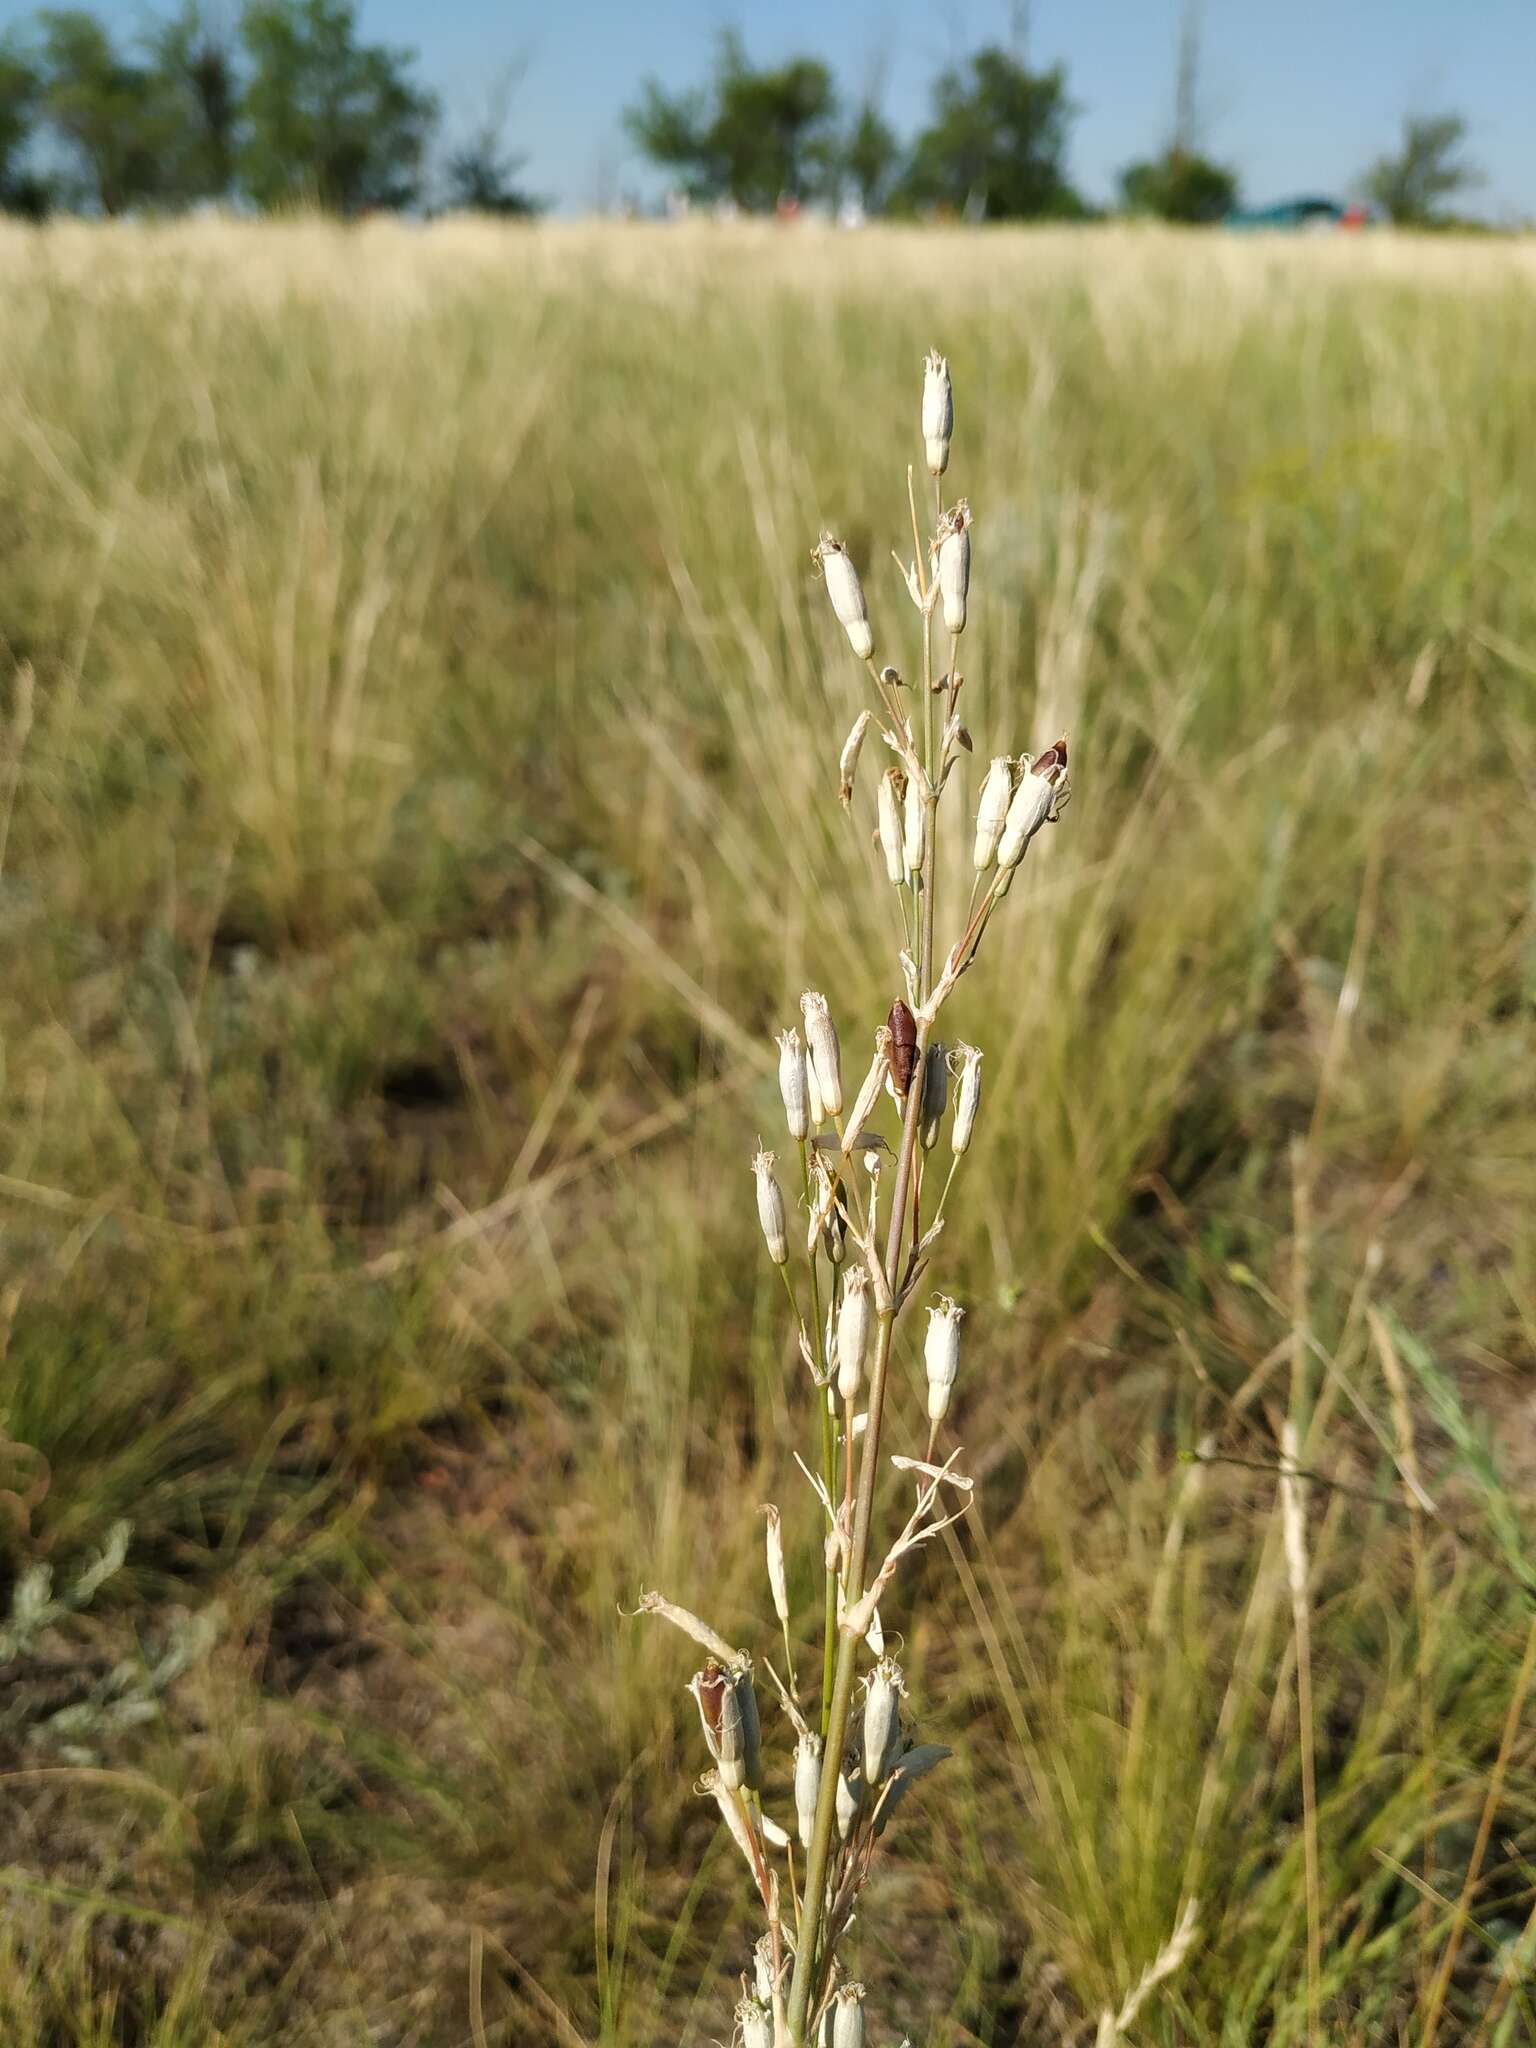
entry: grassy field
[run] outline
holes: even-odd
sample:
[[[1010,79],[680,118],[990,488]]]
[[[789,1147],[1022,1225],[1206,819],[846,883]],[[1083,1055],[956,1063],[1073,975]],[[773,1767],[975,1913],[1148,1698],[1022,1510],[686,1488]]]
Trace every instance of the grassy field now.
[[[704,2046],[727,2035],[747,1899],[705,1800],[685,1647],[619,1615],[645,1584],[710,1609],[735,1640],[761,1632],[760,1521],[806,1403],[752,1212],[749,1153],[778,1118],[769,1033],[823,982],[884,1015],[892,912],[863,795],[845,819],[827,746],[863,700],[807,553],[824,522],[847,534],[881,620],[906,603],[893,569],[924,349],[945,347],[956,375],[955,480],[977,515],[967,691],[975,725],[1018,747],[1071,730],[1076,801],[955,1007],[987,1058],[987,1104],[946,1252],[971,1318],[957,1420],[982,1482],[960,1573],[930,1570],[904,1652],[931,1731],[960,1757],[910,1819],[877,1890],[864,1957],[877,2047],[1086,2043],[1198,1896],[1197,1944],[1128,2038],[1169,2048],[1306,2041],[1308,1917],[1294,1640],[1274,1470],[1293,1345],[1315,1376],[1308,1517],[1321,2017],[1313,2038],[1339,2044],[1536,2041],[1536,1780],[1530,1494],[1536,1456],[1536,256],[1525,243],[1228,240],[1120,230],[957,234],[210,225],[0,232],[0,2039],[10,2048]],[[817,1559],[805,1524],[791,1576],[810,1617]],[[1436,1981],[1465,1891],[1469,1907],[1436,2027]]]

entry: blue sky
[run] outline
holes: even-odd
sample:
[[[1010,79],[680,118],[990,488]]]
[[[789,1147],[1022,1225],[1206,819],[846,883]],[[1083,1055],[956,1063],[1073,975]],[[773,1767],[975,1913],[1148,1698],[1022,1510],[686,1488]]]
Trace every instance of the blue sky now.
[[[840,5],[824,0],[566,0],[536,5],[518,0],[360,0],[360,19],[368,36],[417,48],[423,76],[442,94],[450,134],[483,109],[488,81],[515,58],[527,62],[513,105],[508,138],[529,155],[524,181],[572,213],[625,186],[652,189],[623,136],[619,115],[645,73],[682,85],[704,76],[718,30],[734,24],[759,62],[806,50],[827,57],[851,93],[878,77],[887,114],[904,133],[921,121],[933,73],[982,41],[1007,39],[1016,12],[1027,16],[1027,51],[1035,63],[1063,62],[1082,112],[1072,138],[1072,174],[1091,197],[1109,196],[1117,166],[1165,136],[1171,112],[1180,0],[1034,0],[1016,10],[1007,0],[876,0]],[[1406,111],[1457,108],[1471,119],[1474,153],[1488,177],[1479,201],[1495,217],[1536,216],[1536,0],[1293,0],[1285,7],[1254,0],[1206,0],[1201,101],[1209,151],[1239,168],[1246,194],[1257,201],[1299,190],[1344,191],[1362,166],[1392,140]],[[98,12],[129,33],[152,10],[141,0],[98,0]],[[0,22],[24,19],[31,7],[0,0]]]

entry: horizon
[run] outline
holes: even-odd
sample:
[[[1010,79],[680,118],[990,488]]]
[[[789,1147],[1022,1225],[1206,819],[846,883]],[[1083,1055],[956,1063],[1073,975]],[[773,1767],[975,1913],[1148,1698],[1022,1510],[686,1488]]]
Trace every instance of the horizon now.
[[[524,157],[520,181],[561,216],[604,210],[626,195],[654,202],[671,182],[645,162],[623,132],[622,114],[649,75],[674,91],[703,83],[722,29],[739,29],[752,61],[769,65],[797,53],[826,60],[846,101],[871,89],[905,141],[926,120],[932,81],[942,69],[989,42],[1021,46],[1032,67],[1063,66],[1077,111],[1067,153],[1069,176],[1090,202],[1110,201],[1120,167],[1165,145],[1172,127],[1181,0],[1141,8],[1122,0],[1077,14],[1061,0],[996,0],[938,22],[909,0],[878,0],[827,16],[804,0],[785,0],[765,23],[759,9],[712,0],[654,0],[644,12],[606,0],[575,0],[558,19],[536,23],[489,0],[455,0],[425,21],[409,0],[360,0],[357,17],[364,37],[415,51],[419,76],[441,99],[443,137],[450,142],[483,115],[496,80],[517,72],[505,133],[508,148]],[[1518,0],[1487,0],[1454,11],[1437,0],[1363,0],[1342,20],[1320,0],[1297,0],[1276,23],[1272,11],[1230,0],[1205,0],[1198,102],[1200,149],[1236,172],[1245,202],[1263,204],[1308,191],[1350,197],[1369,162],[1394,145],[1408,113],[1454,111],[1469,121],[1469,153],[1485,176],[1468,200],[1471,210],[1504,225],[1536,216],[1536,130],[1527,108],[1536,68],[1536,9]],[[126,41],[159,9],[136,0],[107,0],[92,9]],[[0,0],[0,28],[22,24],[36,8]]]

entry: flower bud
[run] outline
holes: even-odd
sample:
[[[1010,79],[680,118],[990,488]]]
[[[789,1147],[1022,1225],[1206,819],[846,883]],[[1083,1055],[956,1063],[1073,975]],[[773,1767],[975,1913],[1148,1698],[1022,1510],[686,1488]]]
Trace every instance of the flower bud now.
[[[916,874],[922,871],[925,839],[926,811],[919,784],[913,780],[909,780],[905,791],[903,829],[903,860],[907,874]]]
[[[800,1000],[806,1035],[808,1058],[815,1068],[816,1084],[824,1117],[835,1118],[841,1113],[842,1105],[840,1050],[836,1029],[829,1012],[825,996],[817,992],[805,992]]]
[[[821,1246],[825,1257],[834,1269],[841,1266],[846,1258],[847,1244],[847,1222],[840,1208],[834,1206],[828,1216],[821,1235]]]
[[[935,1042],[926,1052],[923,1074],[923,1089],[920,1107],[920,1142],[925,1150],[931,1150],[936,1143],[947,1104],[949,1075],[946,1046]]]
[[[859,578],[844,544],[825,531],[812,555],[820,564],[836,616],[844,628],[855,656],[861,660],[869,659],[873,651],[873,636],[869,623],[866,603]]]
[[[964,1154],[970,1143],[979,1104],[981,1051],[973,1046],[960,1043],[951,1058],[959,1064],[951,1069],[957,1073],[957,1089],[955,1110],[951,1130],[952,1151],[956,1157]]]
[[[906,779],[897,767],[886,769],[879,786],[877,804],[879,838],[889,880],[895,886],[900,886],[906,879],[902,806],[906,791]]]
[[[832,2048],[865,2048],[866,2034],[864,2011],[865,1987],[859,1982],[848,1982],[839,1989],[833,2007]]]
[[[807,1730],[797,1740],[794,1771],[794,1796],[799,1836],[803,1847],[808,1850],[813,1836],[821,1773],[822,1743],[820,1736]]]
[[[740,1791],[747,1782],[745,1744],[743,1736],[740,1699],[733,1676],[711,1659],[689,1684],[699,1709],[706,1744],[717,1768],[720,1783],[727,1792]]]
[[[777,1617],[781,1623],[787,1626],[789,1614],[780,1511],[776,1505],[769,1503],[762,1508],[766,1523],[766,1560],[771,1593]]]
[[[799,1033],[792,1028],[779,1034],[776,1041],[780,1051],[778,1078],[790,1138],[802,1142],[810,1131],[810,1109],[805,1056]]]
[[[947,359],[932,350],[925,360],[921,416],[922,429],[929,472],[935,476],[942,475],[947,467],[953,424],[952,389]]]
[[[970,526],[971,522],[967,500],[962,499],[954,509],[945,515],[940,531],[938,554],[938,575],[946,629],[953,635],[961,634],[966,623],[971,554]]]
[[[815,1132],[827,1119],[827,1113],[820,1094],[814,1064],[807,1051],[806,1060],[806,1079],[808,1103],[811,1129]]]
[[[868,1274],[864,1266],[854,1266],[846,1276],[839,1310],[836,1341],[838,1395],[844,1403],[851,1403],[858,1393],[871,1321],[871,1303],[868,1288]]]
[[[1013,788],[1011,764],[1007,757],[997,757],[992,760],[982,786],[977,813],[973,855],[973,866],[979,874],[990,867],[1004,828]]]
[[[931,1421],[941,1421],[946,1414],[959,1363],[959,1325],[966,1313],[949,1297],[941,1296],[937,1304],[928,1310],[929,1322],[925,1337],[924,1361],[928,1390],[928,1414]]]
[[[997,854],[999,868],[1007,869],[1017,865],[1033,836],[1063,802],[1066,783],[1066,745],[1064,739],[1042,754],[1022,775],[1009,807]]]
[[[774,2048],[773,2021],[770,2007],[760,1997],[744,1998],[735,2008],[735,2017],[741,2048]]]
[[[899,1756],[901,1745],[899,1706],[905,1690],[901,1672],[894,1659],[882,1658],[866,1682],[863,1719],[864,1778],[872,1789],[878,1789]]]
[[[760,1150],[753,1159],[752,1169],[756,1177],[758,1215],[770,1258],[776,1265],[784,1265],[788,1255],[786,1214],[783,1199],[773,1174],[774,1154]]]

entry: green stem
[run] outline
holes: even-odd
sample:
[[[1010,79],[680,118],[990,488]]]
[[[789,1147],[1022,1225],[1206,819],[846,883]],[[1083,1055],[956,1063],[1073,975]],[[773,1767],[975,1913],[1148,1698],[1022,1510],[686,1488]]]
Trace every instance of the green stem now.
[[[824,1566],[823,1641],[823,1667],[821,1693],[821,1722],[824,1739],[830,1708],[830,1696],[833,1682],[837,1619],[837,1582],[831,1564]],[[824,1386],[818,1385],[815,1394],[821,1417],[822,1468],[829,1499],[835,1498],[836,1472],[836,1450],[835,1431]],[[815,1328],[813,1342],[820,1374],[824,1377],[828,1370],[815,1250],[811,1247],[807,1253]],[[803,1187],[808,1205],[811,1199],[808,1144],[803,1138],[799,1143]]]

